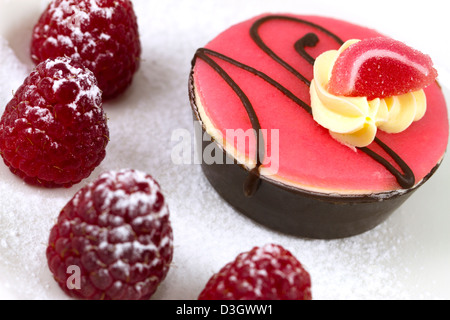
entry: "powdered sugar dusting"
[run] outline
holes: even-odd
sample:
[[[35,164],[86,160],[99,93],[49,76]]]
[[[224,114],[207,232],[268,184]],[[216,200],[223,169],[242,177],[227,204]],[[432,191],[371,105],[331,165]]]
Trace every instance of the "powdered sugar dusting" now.
[[[102,8],[99,6],[98,5],[96,0],[90,0],[91,11],[94,12],[100,12],[105,15],[107,19],[111,19],[112,17],[113,9],[111,8]],[[117,3],[114,5],[118,5]]]
[[[162,193],[159,186],[149,175],[140,171],[124,169],[119,171],[112,171],[106,172],[99,176],[98,183],[92,183],[89,188],[93,188],[86,196],[88,199],[95,194],[103,200],[100,208],[106,218],[110,219],[112,214],[115,218],[118,226],[111,228],[108,232],[108,238],[104,238],[99,245],[100,250],[105,249],[111,246],[111,240],[114,245],[114,254],[117,259],[122,259],[127,253],[132,252],[132,256],[137,257],[148,251],[155,253],[155,256],[160,256],[156,253],[166,247],[171,247],[173,243],[172,239],[169,235],[165,235],[158,244],[151,243],[143,244],[136,238],[136,234],[133,227],[140,226],[147,222],[162,221],[169,218],[168,204],[164,202],[159,208],[155,209],[155,205],[158,199],[158,193]],[[145,190],[140,190],[137,188],[145,186]],[[93,206],[92,199],[88,206]],[[158,264],[158,261],[153,261],[152,264]],[[132,190],[126,189],[133,185]],[[76,205],[80,199],[76,199]],[[130,220],[127,224],[124,220]]]
[[[250,267],[255,270],[256,262],[263,259],[268,259],[271,263],[271,267],[274,268],[276,274],[281,278],[286,279],[291,286],[294,286],[296,278],[306,270],[301,269],[300,266],[296,265],[294,267],[290,272],[283,272],[279,270],[281,266],[279,261],[274,257],[280,257],[282,254],[281,247],[277,245],[269,244],[255,250],[251,260],[253,265]],[[266,270],[257,269],[257,274],[260,278],[264,278],[269,277]],[[261,286],[261,283],[258,284]]]
[[[99,179],[104,179],[105,183],[98,185],[95,191],[102,193],[105,197],[103,205],[104,209],[111,207],[114,210],[121,211],[125,209],[129,209],[135,211],[139,211],[140,215],[140,219],[144,219],[142,216],[148,211],[150,206],[156,202],[157,196],[157,192],[160,192],[160,188],[153,179],[151,179],[145,174],[141,172],[123,170],[119,172],[109,172],[102,175]],[[145,184],[149,186],[150,194],[143,192],[134,192],[130,194],[125,192],[123,189],[109,190],[110,182],[117,178],[119,183],[128,184],[128,183]],[[158,215],[162,211],[154,213]]]
[[[54,121],[54,117],[52,113],[51,113],[49,109],[32,106],[28,106],[28,107],[25,111],[24,115],[27,117],[33,114],[39,117],[40,120],[49,123],[53,121]]]
[[[88,48],[91,50],[97,46],[96,38],[88,31],[83,31],[81,26],[89,24],[93,15],[101,16],[108,20],[112,19],[114,7],[100,7],[95,0],[81,1],[64,0],[60,1],[53,1],[50,3],[48,13],[55,19],[59,21],[62,26],[70,31],[70,35],[64,35],[58,34],[46,37],[44,44],[48,43],[55,46],[57,45],[72,48],[73,52],[70,57],[74,59],[79,60],[82,52]],[[37,27],[35,32],[37,35],[42,27],[45,32],[51,28],[48,24],[41,27]],[[110,36],[102,32],[99,39],[109,40]],[[114,6],[118,6],[118,2],[114,2]],[[76,44],[71,40],[74,39]]]
[[[273,242],[282,244],[298,258],[311,274],[313,299],[396,299],[449,298],[448,268],[450,264],[448,235],[450,226],[449,203],[444,197],[450,171],[449,161],[443,162],[439,174],[417,192],[416,196],[388,221],[370,233],[350,239],[331,241],[312,241],[287,237],[262,228],[238,214],[223,201],[208,184],[199,167],[194,165],[177,166],[170,162],[171,144],[170,137],[175,129],[191,129],[192,117],[187,107],[186,86],[190,61],[195,50],[229,26],[232,21],[238,22],[265,11],[301,12],[298,0],[272,1],[237,1],[205,0],[189,1],[169,0],[163,1],[133,0],[140,19],[144,49],[142,68],[131,91],[125,97],[105,105],[110,121],[111,143],[108,147],[109,155],[89,181],[93,180],[103,171],[128,167],[140,168],[154,175],[164,189],[170,208],[175,238],[174,265],[154,298],[174,300],[195,299],[211,276],[240,253],[255,246]],[[61,209],[84,184],[65,190],[44,190],[28,187],[9,173],[5,166],[0,165],[0,277],[0,298],[5,290],[7,298],[62,299],[66,298],[49,273],[45,258],[45,252],[49,231]],[[4,107],[30,70],[30,66],[19,62],[5,40],[5,45],[0,47],[0,57],[3,62],[0,72],[0,109]],[[429,16],[440,29],[444,20],[435,20],[436,9],[432,6],[420,6],[420,13],[410,12],[402,18],[395,9],[390,11],[395,25],[380,24],[376,17],[373,26],[384,28],[386,33],[401,32],[415,39],[409,28],[398,27],[402,21],[419,31],[425,31],[422,24],[411,24],[411,17],[423,16],[423,11],[430,12]],[[0,0],[0,14],[21,6],[19,13],[39,12],[42,1],[30,0],[28,8],[23,8],[22,0]],[[332,16],[355,19],[347,5],[336,13],[334,4],[325,7],[322,2],[311,2],[308,10],[322,15],[326,12]],[[432,31],[427,34],[437,41],[422,40],[445,58],[445,50],[439,50],[438,40],[441,36]],[[122,261],[117,260],[118,268],[129,271]],[[383,5],[371,8],[376,12],[386,10]],[[402,5],[390,0],[389,5],[400,9]],[[23,15],[18,15],[14,21],[26,21]],[[365,6],[364,2],[354,2],[356,8]],[[191,19],[194,13],[203,19]],[[19,47],[21,53],[28,49]],[[441,10],[442,18],[446,10]]]

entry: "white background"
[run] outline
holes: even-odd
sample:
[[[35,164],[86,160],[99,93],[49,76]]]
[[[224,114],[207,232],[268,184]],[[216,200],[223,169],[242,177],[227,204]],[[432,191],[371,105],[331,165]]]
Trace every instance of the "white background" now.
[[[450,85],[450,43],[447,39],[450,28],[446,1],[429,0],[425,1],[379,1],[225,0],[133,0],[139,19],[143,53],[143,63],[132,87],[121,97],[104,105],[110,121],[111,139],[106,160],[87,181],[68,190],[43,190],[27,186],[10,174],[4,165],[0,163],[0,298],[25,299],[66,299],[55,284],[46,266],[45,251],[49,231],[62,208],[80,187],[103,171],[130,167],[151,173],[162,185],[170,207],[175,239],[175,257],[169,274],[153,299],[196,299],[209,277],[239,253],[270,242],[278,243],[291,250],[311,273],[314,299],[450,299],[450,207],[449,200],[450,166],[448,158],[434,177],[385,223],[372,231],[360,236],[338,241],[315,241],[292,238],[261,228],[228,207],[209,186],[197,165],[176,166],[171,161],[171,133],[177,129],[192,129],[190,109],[187,92],[187,82],[191,58],[196,50],[230,25],[265,12],[287,12],[331,16],[368,26],[405,42],[431,55],[440,73],[440,81],[446,91]],[[0,0],[0,112],[32,68],[28,47],[31,30],[46,2],[39,0]]]

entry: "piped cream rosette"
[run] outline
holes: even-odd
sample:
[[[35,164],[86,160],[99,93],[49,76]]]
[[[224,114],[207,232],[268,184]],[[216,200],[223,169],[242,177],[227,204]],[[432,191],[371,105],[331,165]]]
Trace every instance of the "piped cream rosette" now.
[[[422,119],[426,112],[427,106],[426,96],[423,90],[409,93],[403,95],[380,99],[369,100],[365,97],[349,97],[332,95],[327,89],[334,65],[339,55],[351,45],[360,40],[349,40],[339,50],[327,51],[317,58],[314,67],[314,78],[311,84],[311,105],[315,121],[330,131],[331,135],[340,142],[351,147],[366,147],[373,142],[379,129],[388,133],[399,133],[407,129],[415,121]]]

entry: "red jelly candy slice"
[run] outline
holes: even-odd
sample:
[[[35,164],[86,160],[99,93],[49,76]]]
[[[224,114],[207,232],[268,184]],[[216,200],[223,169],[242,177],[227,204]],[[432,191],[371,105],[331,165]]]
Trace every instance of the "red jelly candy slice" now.
[[[333,69],[328,90],[333,94],[354,97],[366,97],[370,100],[377,98],[382,98],[405,94],[425,88],[437,78],[437,72],[434,68],[430,57],[400,42],[387,38],[376,38],[359,41],[343,51],[337,60]]]

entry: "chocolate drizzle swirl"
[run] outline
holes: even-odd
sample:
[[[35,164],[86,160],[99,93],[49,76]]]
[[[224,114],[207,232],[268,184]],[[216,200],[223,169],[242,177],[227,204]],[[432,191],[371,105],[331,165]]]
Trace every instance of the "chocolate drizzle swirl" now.
[[[296,50],[306,61],[312,65],[314,65],[315,61],[315,59],[308,54],[305,49],[307,47],[315,47],[319,41],[319,39],[317,35],[313,33],[309,33],[296,42],[294,46]]]
[[[247,96],[239,86],[230,76],[211,56],[222,60],[251,73],[261,78],[276,88],[301,107],[308,113],[312,115],[312,108],[306,103],[295,95],[285,87],[264,73],[258,70],[220,53],[206,48],[201,48],[197,50],[191,65],[194,66],[197,58],[201,59],[217,72],[235,92],[241,101],[247,113],[256,134],[257,148],[260,152],[257,152],[256,167],[250,173],[244,184],[244,192],[247,197],[252,197],[257,191],[261,182],[260,171],[265,156],[264,143],[260,134],[261,126],[255,110]],[[291,21],[310,26],[324,33],[336,41],[340,47],[344,42],[339,37],[328,30],[318,25],[308,21],[290,16],[278,15],[270,15],[257,20],[250,29],[250,35],[255,43],[274,60],[294,75],[302,82],[308,86],[312,83],[299,72],[273,52],[267,44],[262,39],[259,34],[259,28],[265,23],[272,20],[280,20]],[[358,149],[382,165],[394,176],[401,187],[405,189],[412,188],[415,184],[415,177],[413,171],[399,155],[377,137],[374,143],[381,147],[392,160],[397,164],[401,171],[400,171],[387,159],[378,153],[367,147]],[[306,52],[306,47],[314,47],[321,41],[316,33],[308,33],[294,44],[295,49],[303,59],[313,66],[316,60]]]

